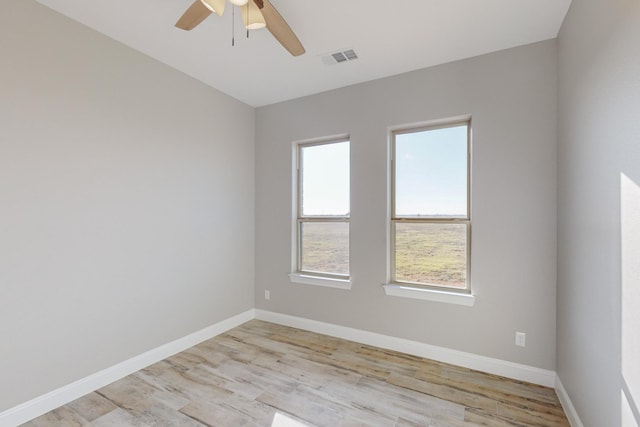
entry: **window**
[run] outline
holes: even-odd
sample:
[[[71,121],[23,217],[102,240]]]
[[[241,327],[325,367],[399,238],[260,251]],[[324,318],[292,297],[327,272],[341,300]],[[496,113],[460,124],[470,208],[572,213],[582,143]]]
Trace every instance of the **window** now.
[[[309,277],[321,279],[310,283],[330,286],[347,287],[340,284],[348,282],[350,273],[349,264],[350,186],[350,143],[347,138],[336,140],[296,144],[297,172],[297,215],[295,227],[295,244],[296,250],[295,273],[291,275],[293,281],[308,283]],[[301,276],[307,277],[307,281],[299,280]]]
[[[470,207],[470,121],[465,121],[421,128],[396,131],[392,133],[392,142],[390,268],[390,283],[408,287],[469,293],[470,249],[470,232],[471,228]]]

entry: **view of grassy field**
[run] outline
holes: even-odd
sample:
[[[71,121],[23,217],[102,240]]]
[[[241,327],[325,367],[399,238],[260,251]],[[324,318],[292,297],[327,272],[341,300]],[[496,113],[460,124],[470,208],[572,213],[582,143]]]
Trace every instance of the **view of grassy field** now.
[[[303,224],[302,231],[302,270],[311,272],[315,272],[344,275],[349,275],[349,224],[338,222],[309,222]]]
[[[462,224],[434,224],[400,223],[396,225],[396,281],[441,285],[464,288],[466,281],[466,226]],[[302,270],[306,271],[349,275],[349,251],[348,240],[349,226],[345,223],[326,223],[314,222],[304,224],[302,234]]]
[[[396,228],[396,281],[441,285],[464,288],[466,281],[466,226],[462,224],[437,224],[397,223]]]

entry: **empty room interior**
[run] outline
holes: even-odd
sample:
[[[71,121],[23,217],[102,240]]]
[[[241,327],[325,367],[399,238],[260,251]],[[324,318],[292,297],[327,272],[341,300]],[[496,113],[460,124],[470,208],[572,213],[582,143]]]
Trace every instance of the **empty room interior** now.
[[[319,426],[506,426],[639,427],[640,423],[640,6],[639,0],[405,0],[396,1],[192,0],[151,1],[1,0],[0,9],[0,426],[147,426],[156,425],[306,427]]]

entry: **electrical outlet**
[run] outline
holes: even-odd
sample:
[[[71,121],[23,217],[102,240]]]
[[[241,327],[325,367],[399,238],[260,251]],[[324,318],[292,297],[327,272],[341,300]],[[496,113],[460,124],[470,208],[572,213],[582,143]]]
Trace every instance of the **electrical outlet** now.
[[[265,292],[264,296],[265,300],[270,300],[270,292],[269,290],[265,290]]]
[[[518,346],[525,347],[526,343],[526,333],[520,332],[516,332],[515,337],[515,344]]]

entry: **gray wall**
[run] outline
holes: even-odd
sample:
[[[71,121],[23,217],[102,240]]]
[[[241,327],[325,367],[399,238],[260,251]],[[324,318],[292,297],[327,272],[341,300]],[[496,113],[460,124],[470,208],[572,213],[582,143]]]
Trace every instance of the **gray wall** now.
[[[256,306],[263,309],[380,333],[552,370],[555,366],[556,216],[556,42],[552,40],[324,93],[257,109],[256,123]],[[477,298],[475,306],[471,307],[385,296],[381,285],[386,279],[387,127],[469,114],[473,116],[473,212],[472,285]],[[344,133],[350,134],[352,154],[352,186],[351,265],[354,286],[350,291],[290,283],[292,187],[292,141]],[[514,346],[514,331],[527,332],[527,348]],[[271,290],[271,300],[264,301],[265,289]]]
[[[640,3],[636,0],[574,0],[559,37],[559,142],[558,327],[557,371],[586,427],[640,425],[638,409],[640,402],[640,287],[640,209],[640,24]]]
[[[2,0],[0,8],[0,411],[253,307],[254,198],[254,110],[186,76],[28,0]]]

